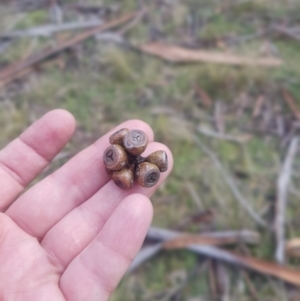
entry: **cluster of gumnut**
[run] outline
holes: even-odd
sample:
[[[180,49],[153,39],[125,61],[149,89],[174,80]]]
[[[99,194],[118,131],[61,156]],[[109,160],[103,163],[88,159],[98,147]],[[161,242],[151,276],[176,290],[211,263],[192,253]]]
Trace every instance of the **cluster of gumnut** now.
[[[109,136],[109,141],[111,145],[104,151],[103,160],[108,175],[109,175],[118,187],[125,189],[129,189],[133,187],[135,180],[141,187],[152,187],[157,183],[160,177],[160,172],[165,172],[168,167],[167,153],[162,150],[155,151],[146,157],[142,157],[141,155],[145,150],[148,144],[148,138],[145,132],[137,129],[131,130],[124,128]]]

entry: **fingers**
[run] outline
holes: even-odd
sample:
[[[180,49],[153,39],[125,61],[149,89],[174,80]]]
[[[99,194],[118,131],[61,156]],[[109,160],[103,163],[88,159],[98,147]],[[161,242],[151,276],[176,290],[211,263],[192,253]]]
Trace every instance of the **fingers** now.
[[[28,233],[40,239],[62,218],[73,209],[87,200],[109,181],[103,163],[103,153],[105,149],[109,144],[108,138],[114,131],[125,127],[131,129],[137,128],[145,131],[148,136],[150,141],[153,141],[153,133],[149,125],[141,121],[136,120],[132,120],[124,123],[102,137],[93,144],[74,157],[62,167],[54,173],[36,185],[19,198],[9,209],[6,213],[21,227]]]
[[[71,261],[75,257],[94,239],[108,219],[124,198],[134,193],[142,194],[148,197],[152,195],[157,188],[166,178],[172,170],[173,162],[172,154],[166,146],[159,143],[152,143],[148,146],[146,154],[149,154],[157,150],[165,150],[168,155],[169,167],[167,172],[162,173],[158,184],[151,188],[145,188],[137,186],[130,190],[123,190],[119,188],[111,181],[107,184],[87,201],[72,211],[51,229],[45,236],[41,243],[44,248],[54,257],[61,270],[64,270]]]
[[[7,215],[0,213],[0,300],[10,300],[53,301],[61,301],[66,300],[58,286],[60,275],[55,267],[49,263],[49,258],[38,242],[17,226]]]
[[[67,143],[74,132],[75,124],[73,116],[65,110],[55,110],[46,114],[32,125],[17,138],[0,151],[0,179],[1,183],[0,202],[0,211],[4,211],[16,198],[29,183],[45,168],[54,157]]]
[[[145,196],[134,194],[124,199],[106,223],[102,230],[86,249],[75,258],[68,267],[62,276],[60,282],[61,289],[67,300],[78,301],[76,300],[102,301],[107,300],[112,292],[115,288],[141,246],[152,218],[152,206],[149,200]]]

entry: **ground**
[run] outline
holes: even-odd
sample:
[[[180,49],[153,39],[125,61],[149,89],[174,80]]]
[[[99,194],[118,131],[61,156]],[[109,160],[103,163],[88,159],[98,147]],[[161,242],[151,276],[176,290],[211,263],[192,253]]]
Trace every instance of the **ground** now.
[[[63,164],[66,160],[120,122],[134,118],[145,120],[153,128],[156,140],[166,144],[173,152],[175,165],[172,175],[152,198],[154,209],[153,225],[192,232],[222,230],[251,229],[261,233],[261,243],[253,246],[235,245],[230,249],[268,260],[274,260],[275,246],[274,233],[261,227],[251,218],[237,200],[214,162],[197,144],[198,138],[219,161],[240,192],[259,216],[272,226],[276,201],[276,182],[289,144],[299,127],[297,115],[288,104],[284,95],[286,90],[300,109],[300,40],[280,34],[272,26],[299,27],[299,1],[279,0],[275,1],[201,0],[163,0],[149,2],[146,16],[123,35],[124,39],[118,42],[111,38],[90,39],[36,67],[34,71],[2,87],[0,91],[0,146],[2,147],[42,114],[54,108],[68,109],[77,119],[77,130],[73,139],[62,153],[56,158],[52,167],[44,171],[42,178]],[[126,300],[254,300],[257,294],[257,300],[297,300],[297,291],[275,279],[216,262],[183,250],[163,251],[125,277],[112,298],[113,301]],[[242,55],[279,58],[284,62],[281,67],[273,68],[246,66],[238,67],[208,63],[173,64],[137,51],[133,46],[151,41],[158,41],[184,47]],[[14,40],[0,53],[0,66],[4,67],[47,46],[54,45],[69,35],[65,33],[49,37],[26,37]],[[33,27],[51,22],[49,12],[46,8],[21,12],[2,4],[0,8],[1,32]],[[300,156],[294,161],[294,170],[287,211],[287,239],[299,236],[300,194],[297,184],[299,178]],[[112,9],[111,16],[104,14],[104,18],[111,18],[140,8],[142,1],[127,0],[121,1],[102,1],[89,1],[84,3]],[[226,275],[228,292],[213,288],[212,274],[219,269]],[[76,1],[65,1],[64,14],[65,21],[88,17],[79,15],[66,6]],[[300,262],[291,257],[287,263],[296,268]],[[189,219],[198,212],[198,219]]]

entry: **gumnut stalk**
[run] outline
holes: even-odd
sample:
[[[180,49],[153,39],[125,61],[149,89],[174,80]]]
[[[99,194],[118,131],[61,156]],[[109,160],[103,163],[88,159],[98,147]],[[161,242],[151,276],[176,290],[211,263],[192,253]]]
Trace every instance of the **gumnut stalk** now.
[[[159,180],[161,172],[167,171],[168,167],[168,160],[166,151],[160,150],[156,151],[146,157],[140,155],[146,150],[148,143],[148,138],[145,132],[137,129],[130,130],[125,128],[122,128],[109,137],[110,146],[104,151],[103,162],[107,173],[117,186],[123,189],[129,189],[133,187],[135,180],[141,187],[151,187],[157,184]]]

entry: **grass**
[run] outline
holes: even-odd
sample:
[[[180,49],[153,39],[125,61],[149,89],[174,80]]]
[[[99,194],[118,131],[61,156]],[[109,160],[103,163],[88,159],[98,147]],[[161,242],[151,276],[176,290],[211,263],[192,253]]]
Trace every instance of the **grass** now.
[[[281,89],[285,86],[300,102],[300,69],[299,42],[277,38],[271,39],[285,65],[273,71],[260,68],[218,66],[211,64],[185,65],[172,65],[121,46],[91,40],[80,47],[72,57],[64,53],[55,63],[43,67],[38,73],[29,76],[26,80],[1,91],[0,100],[0,147],[4,145],[35,119],[50,109],[61,108],[69,110],[77,118],[78,129],[68,149],[79,150],[117,124],[132,117],[142,119],[150,124],[155,133],[156,140],[168,145],[174,154],[175,166],[171,176],[152,198],[155,211],[153,225],[173,228],[183,218],[194,213],[197,208],[186,188],[186,182],[192,183],[206,208],[215,211],[214,221],[208,224],[192,224],[185,230],[190,231],[238,229],[245,228],[261,231],[263,243],[247,250],[254,255],[273,260],[274,246],[274,235],[261,230],[242,209],[211,160],[195,145],[191,133],[195,133],[211,148],[235,182],[243,195],[247,198],[258,213],[268,204],[273,208],[276,180],[285,151],[278,138],[265,133],[251,132],[254,124],[252,114],[254,101],[262,94],[267,96],[269,106],[279,106],[285,116],[291,116],[281,96]],[[192,13],[196,25],[195,38],[216,40],[228,36],[239,38],[254,33],[257,27],[282,20],[296,20],[295,8],[283,1],[227,1],[228,7],[220,1],[200,1],[190,0],[161,6],[156,3],[149,4],[155,12],[128,33],[127,37],[132,41],[148,41],[151,37],[149,27],[158,32],[159,39],[179,44],[184,41],[188,26],[188,18]],[[188,275],[196,270],[197,277],[191,278],[182,290],[180,300],[187,300],[193,296],[201,296],[205,299],[214,300],[209,287],[209,278],[205,270],[201,271],[202,259],[186,251],[163,252],[146,263],[135,272],[125,277],[111,299],[115,301],[123,300],[125,295],[127,300],[145,300],[157,292],[163,292],[174,286],[171,275],[182,272]],[[224,113],[225,131],[233,135],[252,134],[253,138],[244,143],[234,143],[203,136],[195,131],[199,124],[214,128],[215,124],[211,120],[215,113],[215,107],[205,108],[194,90],[195,86],[200,86],[210,96],[214,103],[221,102],[226,109]],[[34,46],[31,40],[24,39],[15,42],[8,52],[0,55],[0,64],[11,63],[31,49],[40,49],[48,42],[44,39],[37,39]],[[231,283],[231,300],[251,300],[249,290],[238,269],[226,267]],[[262,300],[278,299],[277,283],[267,277],[249,274],[253,283]],[[246,54],[258,53],[263,39],[257,38],[228,46],[230,51]],[[25,19],[16,25],[16,29],[48,23],[48,14],[44,11],[34,11],[27,14]],[[299,231],[293,224],[299,215],[297,196],[291,196],[288,217],[291,222],[288,234],[292,237],[299,235]],[[120,6],[121,11],[129,11],[136,8],[136,1],[126,0]],[[236,113],[244,95],[251,99],[238,117]],[[104,5],[114,5],[115,1],[103,1]],[[269,219],[270,209],[263,217]],[[7,24],[8,20],[4,19],[0,23]]]

